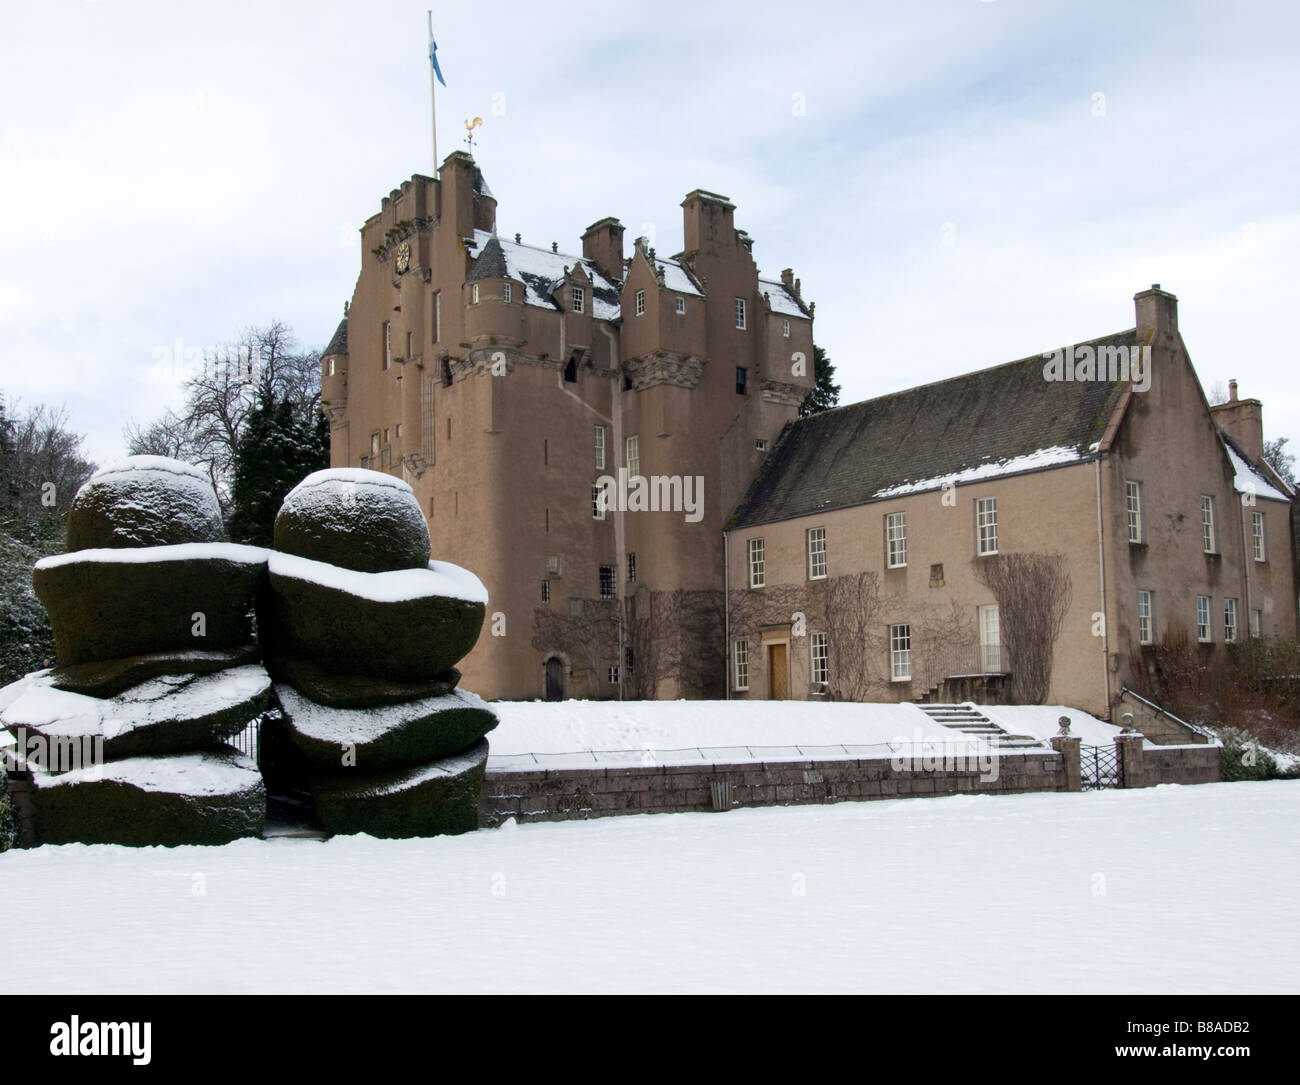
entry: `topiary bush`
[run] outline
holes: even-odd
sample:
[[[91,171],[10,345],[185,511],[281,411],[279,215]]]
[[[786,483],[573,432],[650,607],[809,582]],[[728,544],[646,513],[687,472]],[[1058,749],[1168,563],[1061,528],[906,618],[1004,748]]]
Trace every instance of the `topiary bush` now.
[[[0,853],[4,852],[15,845],[17,838],[17,829],[16,814],[9,790],[7,773],[4,767],[0,763]]]

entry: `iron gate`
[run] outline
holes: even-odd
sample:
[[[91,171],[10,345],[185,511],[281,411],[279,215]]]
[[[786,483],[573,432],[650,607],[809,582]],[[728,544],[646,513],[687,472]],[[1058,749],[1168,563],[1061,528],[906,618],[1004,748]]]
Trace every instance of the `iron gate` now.
[[[1082,746],[1080,750],[1082,789],[1086,790],[1123,787],[1122,766],[1117,748],[1114,744],[1098,746]]]

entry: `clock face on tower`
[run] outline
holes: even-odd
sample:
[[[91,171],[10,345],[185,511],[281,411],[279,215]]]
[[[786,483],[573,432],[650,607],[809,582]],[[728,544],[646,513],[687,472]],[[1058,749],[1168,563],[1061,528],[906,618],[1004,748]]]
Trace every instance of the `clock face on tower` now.
[[[409,267],[410,253],[410,245],[404,242],[398,249],[396,259],[396,268],[399,273],[403,273],[407,271]]]

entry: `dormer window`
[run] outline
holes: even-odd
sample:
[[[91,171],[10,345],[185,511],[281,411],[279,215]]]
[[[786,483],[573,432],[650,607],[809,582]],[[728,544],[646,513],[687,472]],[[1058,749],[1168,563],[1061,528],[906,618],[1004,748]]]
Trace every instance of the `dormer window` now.
[[[685,313],[685,301],[684,297],[678,296],[675,299],[675,310],[676,314],[680,315]]]
[[[635,295],[635,315],[638,316],[644,315],[645,309],[645,294],[644,290],[638,290]]]
[[[571,288],[572,307],[572,311],[576,313],[584,313],[584,291],[582,287],[575,286]]]

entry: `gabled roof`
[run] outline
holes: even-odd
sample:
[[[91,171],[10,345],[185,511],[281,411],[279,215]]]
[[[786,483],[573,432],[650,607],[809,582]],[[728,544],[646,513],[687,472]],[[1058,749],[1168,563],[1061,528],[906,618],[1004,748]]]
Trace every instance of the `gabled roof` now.
[[[331,340],[323,352],[322,357],[334,355],[347,355],[348,351],[347,342],[347,317],[345,316],[340,322]]]
[[[1283,481],[1265,464],[1254,464],[1234,440],[1221,430],[1220,435],[1223,440],[1234,470],[1234,489],[1240,494],[1250,494],[1256,497],[1289,502],[1293,496]]]
[[[783,520],[958,484],[1091,460],[1126,382],[1045,380],[1042,354],[820,413],[788,423],[728,524],[730,529]],[[1135,329],[1089,341],[1092,347],[1137,345]]]
[[[772,312],[784,316],[790,316],[808,319],[810,315],[799,300],[779,281],[765,279],[759,274],[759,292],[768,294]]]
[[[581,265],[591,281],[593,297],[592,315],[598,319],[613,320],[622,315],[618,287],[601,273],[594,262],[579,256],[555,252],[508,240],[482,230],[475,230],[473,242],[478,254],[468,277],[470,281],[485,278],[512,278],[525,284],[525,303],[554,311],[560,309],[552,295],[564,280],[564,269]]]

